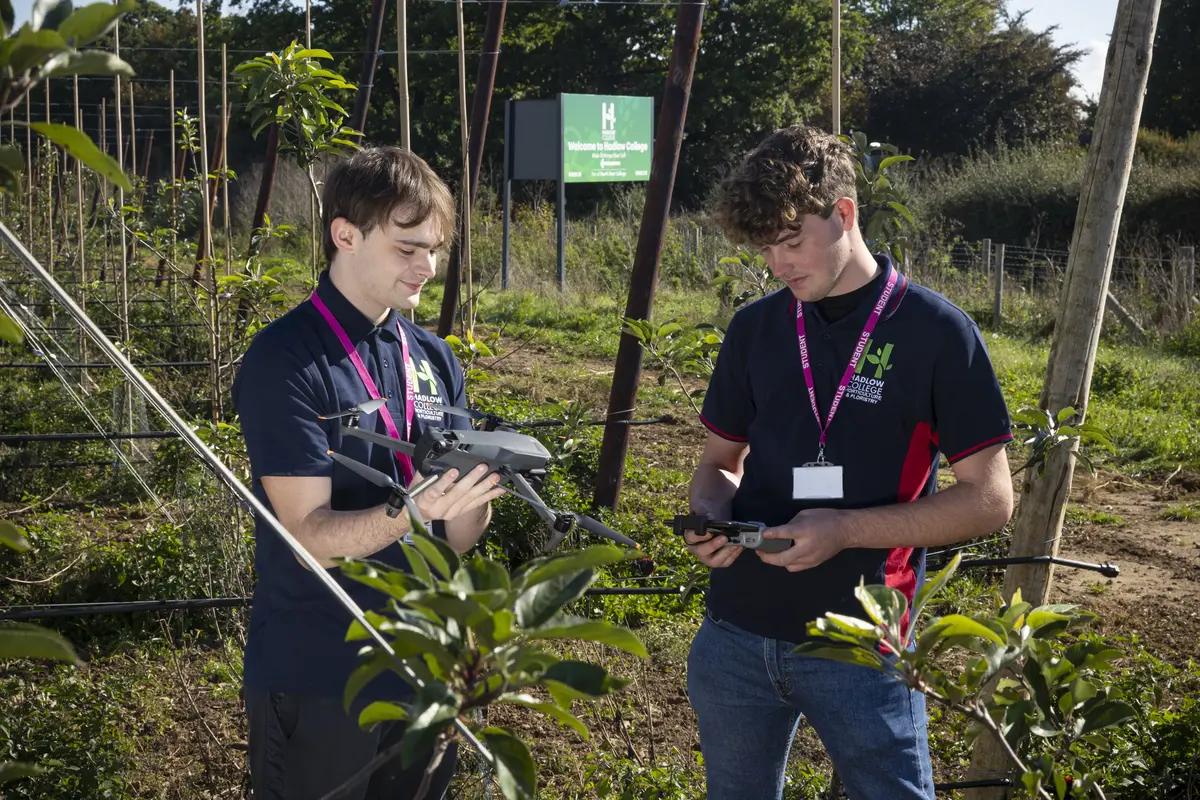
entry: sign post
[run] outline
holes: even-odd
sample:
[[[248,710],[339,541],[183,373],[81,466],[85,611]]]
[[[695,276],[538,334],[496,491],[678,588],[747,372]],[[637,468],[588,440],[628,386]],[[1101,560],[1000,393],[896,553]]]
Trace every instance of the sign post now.
[[[508,100],[506,106],[505,143],[504,208],[501,277],[502,288],[507,288],[509,277],[511,180],[557,180],[557,279],[560,291],[565,290],[566,183],[643,182],[649,181],[652,158],[653,124],[653,98],[581,94],[559,94],[556,100]]]

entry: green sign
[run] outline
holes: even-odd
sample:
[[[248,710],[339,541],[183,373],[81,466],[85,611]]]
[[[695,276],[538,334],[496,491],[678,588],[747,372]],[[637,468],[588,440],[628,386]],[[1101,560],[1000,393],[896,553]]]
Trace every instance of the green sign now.
[[[563,177],[567,183],[596,182],[649,181],[651,158],[653,101],[648,97],[563,94],[561,98],[563,134]]]

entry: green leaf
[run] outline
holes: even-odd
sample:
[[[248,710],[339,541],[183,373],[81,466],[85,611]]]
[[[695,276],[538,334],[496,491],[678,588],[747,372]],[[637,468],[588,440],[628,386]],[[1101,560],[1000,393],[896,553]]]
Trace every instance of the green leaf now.
[[[57,633],[38,626],[24,623],[6,623],[0,630],[0,660],[24,659],[52,660],[76,664],[82,663],[69,642]]]
[[[140,6],[136,0],[122,0],[115,5],[104,2],[95,2],[76,10],[56,28],[63,40],[79,49],[108,34],[122,15],[135,11]]]
[[[18,552],[25,552],[29,550],[30,546],[28,542],[24,537],[23,530],[7,520],[0,520],[0,544]]]
[[[477,554],[465,564],[465,569],[469,574],[476,589],[481,591],[498,590],[506,592],[510,589],[510,578],[507,570],[499,563]]]
[[[416,548],[400,540],[399,543],[410,567],[413,577],[426,586],[431,588],[435,585],[435,580],[426,560]]]
[[[404,707],[391,703],[378,701],[370,704],[360,712],[358,723],[361,728],[370,728],[382,722],[391,721],[400,721],[408,719],[409,713]]]
[[[459,712],[460,706],[459,700],[444,683],[436,682],[427,685],[417,691],[415,698],[409,708],[409,721],[401,743],[400,759],[402,766],[406,768],[413,765],[419,758],[431,750],[439,734],[453,723]]]
[[[480,732],[480,737],[490,753],[494,756],[496,777],[503,796],[508,800],[531,800],[537,796],[537,784],[536,771],[532,757],[526,745],[510,731],[496,727],[487,727]]]
[[[914,599],[910,625],[915,626],[919,620],[919,616],[931,598],[945,587],[951,578],[957,571],[962,558],[960,553],[956,553],[952,560],[942,570],[926,581]]]
[[[515,616],[507,609],[500,609],[493,612],[490,617],[486,618],[475,625],[474,629],[484,645],[490,648],[494,648],[517,635],[514,629]]]
[[[442,579],[449,580],[459,568],[459,557],[448,544],[434,537],[420,534],[414,532],[412,536],[413,544],[427,560],[433,569],[439,573]]]
[[[534,640],[545,639],[572,639],[595,642],[615,647],[646,659],[648,654],[643,643],[629,630],[604,621],[595,621],[563,615],[552,619],[546,626],[523,631],[527,637]]]
[[[40,122],[30,124],[33,129],[64,149],[84,165],[96,172],[104,178],[127,191],[132,192],[132,186],[127,176],[123,173],[115,160],[101,151],[86,134],[68,125]]]
[[[1136,711],[1127,703],[1117,700],[1106,700],[1097,704],[1085,714],[1085,723],[1081,733],[1087,734],[1097,730],[1118,725],[1136,716]]]
[[[0,340],[15,344],[20,344],[23,340],[23,334],[21,329],[11,319],[0,313]]]
[[[584,739],[588,739],[590,735],[585,725],[574,715],[554,704],[538,700],[531,695],[525,694],[508,693],[500,696],[496,701],[502,703],[510,703],[523,706],[544,714],[554,719],[562,725],[573,729],[581,735]]]
[[[0,762],[0,784],[6,783],[12,781],[36,776],[44,773],[45,769],[33,764],[17,762]]]
[[[348,679],[343,694],[343,707],[348,713],[354,700],[364,687],[381,674],[388,670],[390,663],[390,658],[386,652],[378,651],[366,662],[357,666],[351,673]]]
[[[525,589],[555,577],[589,568],[594,569],[638,557],[639,553],[626,551],[612,545],[593,545],[578,551],[535,559],[515,572],[512,584],[517,588]]]
[[[896,201],[888,201],[887,205],[899,214],[910,224],[915,224],[914,218],[911,212],[907,208],[906,206]]]
[[[416,591],[408,594],[400,601],[415,608],[425,608],[442,617],[454,620],[464,627],[472,626],[490,616],[490,609],[476,600],[443,591]]]
[[[1060,613],[1039,609],[1029,613],[1026,618],[1026,624],[1030,627],[1031,631],[1038,631],[1051,623],[1070,623],[1071,617]],[[1059,629],[1067,627],[1065,624]]]
[[[9,54],[9,64],[14,74],[19,75],[36,66],[40,65],[53,55],[68,49],[60,34],[52,30],[33,30],[24,25],[12,42],[12,48]]]
[[[1006,645],[1007,641],[995,631],[981,623],[965,616],[957,614],[953,614],[940,618],[941,628],[944,635],[965,636],[982,638],[999,645]]]
[[[535,628],[549,621],[565,605],[580,598],[595,578],[593,569],[585,569],[574,574],[562,574],[533,586],[520,594],[513,607],[519,626],[524,629]]]
[[[876,170],[880,172],[895,164],[915,160],[914,157],[907,155],[895,155],[883,159],[879,164]]]
[[[63,23],[71,14],[73,7],[71,0],[35,0],[31,7],[30,20],[30,26],[34,31],[47,30],[53,30]]]
[[[15,20],[14,10],[12,6],[11,0],[0,0],[0,20],[3,24],[3,33],[5,37],[12,30]]]
[[[560,706],[566,706],[571,698],[595,699],[617,692],[631,681],[611,675],[601,666],[590,663],[571,660],[564,660],[552,664],[543,671],[541,682],[545,684]]]
[[[897,629],[907,607],[907,601],[899,591],[890,587],[882,585],[864,585],[860,578],[860,585],[855,590],[855,595],[873,620],[878,624],[890,630]]]
[[[74,51],[57,54],[47,61],[41,74],[44,79],[68,75],[120,75],[124,77],[131,77],[135,74],[132,66],[114,54],[98,50]]]
[[[890,669],[876,651],[857,646],[849,647],[842,647],[819,644],[812,642],[806,642],[799,645],[793,652],[806,656],[822,658],[850,664],[869,667],[886,672]]]
[[[314,58],[332,60],[332,56],[327,50],[313,48],[300,50],[293,54],[293,58],[297,59],[306,58]]]

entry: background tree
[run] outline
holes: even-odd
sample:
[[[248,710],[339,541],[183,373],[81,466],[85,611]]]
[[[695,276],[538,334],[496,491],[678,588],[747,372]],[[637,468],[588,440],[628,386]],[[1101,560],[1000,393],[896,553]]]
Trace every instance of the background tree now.
[[[1162,0],[1159,22],[1156,31],[1154,51],[1142,116],[1142,127],[1163,130],[1177,137],[1182,137],[1193,131],[1200,130],[1200,94],[1196,90],[1196,78],[1200,71],[1200,3],[1194,0]]]

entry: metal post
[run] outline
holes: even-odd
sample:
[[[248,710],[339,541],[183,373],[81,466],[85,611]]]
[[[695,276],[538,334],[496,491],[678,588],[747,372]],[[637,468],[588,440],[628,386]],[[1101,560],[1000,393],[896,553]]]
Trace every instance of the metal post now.
[[[625,317],[646,320],[650,319],[666,227],[701,33],[704,3],[693,0],[683,0],[678,4],[673,48],[666,74],[666,86],[654,141],[652,166],[635,255]],[[639,340],[624,332],[620,340],[606,420],[612,422],[631,419],[636,400],[643,354]],[[606,425],[600,456],[594,501],[597,506],[615,508],[619,497],[628,442],[628,424]]]
[[[509,99],[505,101],[504,122],[504,129],[502,227],[501,282],[501,289],[509,289],[509,274],[510,252],[512,179],[511,172],[512,114],[513,100]]]
[[[1002,322],[1002,304],[1004,277],[1005,246],[1002,242],[997,248],[994,271],[994,293],[992,326],[994,330],[998,330]]]

